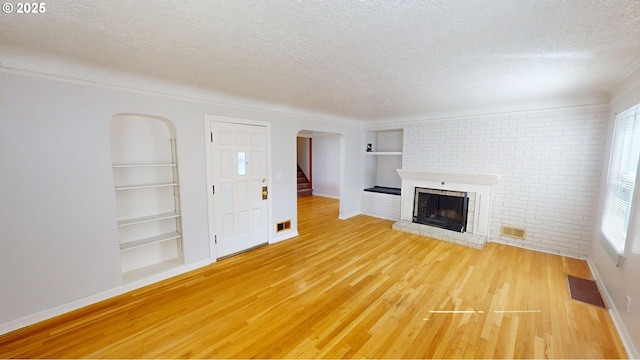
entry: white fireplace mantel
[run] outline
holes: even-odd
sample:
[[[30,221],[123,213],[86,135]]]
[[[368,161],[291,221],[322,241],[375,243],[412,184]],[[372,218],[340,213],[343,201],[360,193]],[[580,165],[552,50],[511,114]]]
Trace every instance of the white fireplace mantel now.
[[[474,173],[452,172],[440,172],[420,170],[398,169],[396,170],[402,179],[411,180],[420,180],[442,182],[449,183],[447,182],[467,184],[487,185],[492,186],[496,184],[500,177],[498,174]]]
[[[414,202],[415,188],[419,187],[475,193],[476,200],[473,227],[472,229],[467,229],[468,232],[479,235],[488,236],[490,221],[492,190],[493,186],[496,185],[500,177],[498,174],[476,173],[448,172],[443,172],[422,170],[396,169],[402,179],[401,204],[401,220],[412,221]]]

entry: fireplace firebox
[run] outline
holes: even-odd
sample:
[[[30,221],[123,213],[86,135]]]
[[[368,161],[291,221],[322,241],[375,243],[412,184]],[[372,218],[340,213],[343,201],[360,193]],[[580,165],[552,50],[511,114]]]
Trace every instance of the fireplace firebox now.
[[[415,187],[413,222],[426,225],[433,226],[459,232],[466,232],[467,218],[468,197],[466,192],[453,191]]]

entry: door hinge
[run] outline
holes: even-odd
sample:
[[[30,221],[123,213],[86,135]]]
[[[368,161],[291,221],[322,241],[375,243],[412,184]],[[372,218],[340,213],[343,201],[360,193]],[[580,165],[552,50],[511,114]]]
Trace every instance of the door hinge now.
[[[212,195],[215,195],[215,186],[216,185],[212,186]]]
[[[214,241],[217,246],[217,235],[214,235]]]
[[[213,132],[211,132],[210,135],[211,143],[213,143]]]

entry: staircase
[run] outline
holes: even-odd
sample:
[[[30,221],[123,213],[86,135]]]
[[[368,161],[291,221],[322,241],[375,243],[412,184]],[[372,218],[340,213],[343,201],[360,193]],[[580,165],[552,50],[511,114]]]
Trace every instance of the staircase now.
[[[313,196],[312,195],[312,191],[309,181],[304,173],[301,169],[299,165],[298,164],[297,171],[297,197]]]

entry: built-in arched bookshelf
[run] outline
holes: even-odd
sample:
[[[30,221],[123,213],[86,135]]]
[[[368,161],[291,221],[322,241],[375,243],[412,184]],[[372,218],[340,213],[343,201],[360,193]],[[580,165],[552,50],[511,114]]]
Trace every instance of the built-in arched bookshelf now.
[[[113,117],[110,122],[110,135],[117,217],[121,264],[124,282],[142,278],[184,264],[178,169],[176,150],[176,132],[173,123],[166,118],[133,114],[120,114]]]

